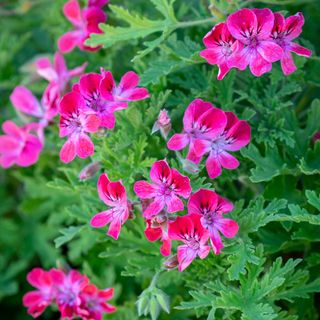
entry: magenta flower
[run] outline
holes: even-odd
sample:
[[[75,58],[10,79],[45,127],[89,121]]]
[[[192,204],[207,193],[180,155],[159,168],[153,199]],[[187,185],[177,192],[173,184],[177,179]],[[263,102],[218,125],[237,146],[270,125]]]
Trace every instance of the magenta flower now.
[[[212,247],[215,254],[220,254],[221,249],[224,247],[219,232],[221,232],[225,237],[229,238],[233,238],[237,234],[239,227],[237,223],[233,220],[224,218],[223,215],[233,210],[233,205],[227,200],[221,197],[214,192],[210,190],[204,189],[200,189],[190,197],[188,204],[188,214],[195,214],[200,215],[201,219],[200,220],[202,225],[209,233]]]
[[[198,140],[195,144],[195,154],[200,157],[209,152],[209,156],[206,162],[206,167],[209,177],[213,179],[220,175],[222,171],[222,167],[231,170],[236,169],[240,163],[236,158],[229,153],[231,151],[237,151],[248,144],[251,138],[251,129],[249,125],[246,121],[238,119],[234,113],[230,112],[225,112],[227,119],[227,123],[222,133],[214,139],[208,140]]]
[[[241,42],[244,46],[240,51],[234,54],[230,62],[230,66],[234,66],[243,71],[249,64],[251,72],[256,76],[260,76],[272,69],[272,63],[281,59],[283,55],[283,51],[281,47],[273,41],[270,37],[274,24],[274,15],[270,9],[251,9],[244,8],[230,15],[227,20],[227,26],[232,36]]]
[[[29,272],[27,276],[27,280],[31,285],[37,289],[33,291],[26,293],[23,297],[23,305],[28,308],[28,314],[35,318],[40,316],[50,304],[51,304],[55,297],[55,291],[52,280],[50,272],[47,272],[39,268],[35,268],[30,272]]]
[[[2,125],[2,129],[5,135],[0,136],[0,165],[4,168],[8,168],[16,164],[19,166],[24,167],[30,166],[37,162],[39,158],[40,153],[43,147],[43,145],[39,137],[30,133],[40,126],[34,123],[22,127],[18,127],[14,122],[10,121],[5,121]]]
[[[179,265],[178,270],[181,272],[187,268],[198,255],[202,259],[206,258],[210,251],[210,247],[207,243],[209,238],[209,234],[207,230],[203,227],[200,221],[200,215],[194,214],[189,214],[191,215],[177,217],[177,218],[174,222],[170,224],[169,229],[169,236],[171,240],[178,240],[183,242],[184,244],[177,247],[177,254]]]
[[[200,56],[207,60],[208,63],[214,65],[218,65],[219,70],[217,78],[218,80],[222,80],[229,71],[233,65],[232,65],[234,53],[239,51],[239,50],[243,49],[243,44],[234,38],[230,33],[225,23],[220,23],[215,25],[211,31],[203,38],[203,42],[207,49],[200,52]]]
[[[10,96],[11,102],[15,109],[29,116],[35,117],[39,119],[41,125],[45,126],[57,115],[58,111],[58,105],[60,98],[58,88],[54,83],[50,83],[44,92],[41,102],[41,104],[38,100],[32,93],[30,90],[23,86],[17,86],[14,90]]]
[[[79,93],[75,92],[70,92],[63,97],[60,103],[60,137],[68,137],[68,139],[63,146],[60,152],[60,159],[65,163],[71,162],[75,157],[76,155],[81,158],[85,158],[93,154],[94,150],[94,146],[90,138],[86,133],[93,133],[97,131],[100,125],[100,121],[98,117],[92,114],[86,114],[82,111],[85,109],[85,101]]]
[[[281,66],[284,74],[288,75],[295,71],[296,69],[291,53],[291,51],[301,56],[310,57],[312,53],[312,51],[291,41],[298,37],[302,32],[302,27],[304,24],[304,16],[300,12],[295,15],[289,17],[285,19],[281,13],[274,13],[275,21],[271,36],[275,43],[279,45],[283,49],[284,53],[281,59]]]
[[[102,69],[103,78],[101,82],[100,89],[101,94],[103,98],[111,103],[127,102],[134,101],[143,100],[150,97],[148,90],[144,88],[137,87],[141,78],[134,72],[130,71],[123,75],[118,86],[116,84],[112,75],[111,71],[105,71]]]
[[[90,223],[92,227],[98,228],[106,226],[108,223],[110,226],[107,234],[117,240],[119,236],[121,230],[121,226],[126,222],[129,217],[129,211],[127,197],[125,188],[121,181],[111,182],[106,174],[102,174],[99,178],[97,186],[98,191],[100,199],[107,205],[111,207],[111,209],[101,212],[97,214],[92,218]]]
[[[56,290],[55,298],[60,312],[61,312],[61,318],[73,319],[73,317],[78,315],[81,302],[80,294],[89,283],[88,278],[75,270],[71,270],[67,275],[62,270],[56,269],[51,269],[50,274],[52,278],[53,284]]]
[[[73,24],[74,30],[68,32],[61,36],[58,41],[58,45],[59,49],[62,53],[66,53],[71,51],[77,46],[82,50],[93,51],[97,50],[101,47],[89,47],[85,45],[85,42],[89,37],[91,33],[97,33],[95,34],[103,33],[99,27],[99,23],[104,23],[106,20],[106,16],[104,12],[97,6],[90,6],[87,8],[81,10],[78,0],[70,0],[63,6],[63,12],[66,18]],[[96,1],[97,3],[101,3],[101,1]]]
[[[170,219],[165,212],[162,211],[162,212],[155,216],[151,219],[147,219],[146,221],[147,225],[145,230],[144,232],[147,239],[151,242],[158,241],[156,240],[161,240],[162,244],[160,248],[160,253],[164,256],[169,256],[171,253],[171,241],[168,235],[168,230],[170,222],[171,223]]]
[[[165,207],[168,213],[172,213],[184,210],[184,205],[179,196],[186,199],[190,196],[191,191],[190,180],[188,177],[181,175],[175,168],[171,169],[165,160],[161,160],[155,162],[152,166],[150,173],[150,177],[154,184],[151,184],[145,181],[139,181],[134,184],[134,190],[137,196],[142,199],[153,199],[153,200],[146,209],[143,214],[145,218],[150,219],[159,213],[160,213]]]
[[[88,0],[88,4],[89,8],[91,6],[101,7],[100,8],[107,4],[110,1],[108,0]]]
[[[93,284],[89,284],[82,290],[80,294],[81,304],[79,308],[79,316],[84,320],[102,320],[103,314],[106,313],[108,314],[116,311],[115,307],[105,302],[113,298],[114,290],[115,289],[111,288],[100,290]]]
[[[49,58],[45,57],[38,59],[35,63],[37,69],[37,73],[42,77],[48,81],[49,83],[53,83],[57,85],[61,94],[65,92],[72,78],[79,76],[83,73],[87,65],[87,63],[82,64],[82,65],[69,71],[66,65],[65,60],[62,54],[57,51],[54,56],[54,63],[52,64]]]
[[[195,154],[195,142],[200,141],[203,139],[213,139],[219,136],[223,131],[226,125],[227,120],[223,111],[215,107],[210,103],[197,98],[196,100],[192,101],[186,110],[183,119],[184,131],[180,134],[174,134],[170,140],[169,140],[167,145],[170,150],[180,150],[189,145],[189,152],[186,158],[198,164],[202,158]]]

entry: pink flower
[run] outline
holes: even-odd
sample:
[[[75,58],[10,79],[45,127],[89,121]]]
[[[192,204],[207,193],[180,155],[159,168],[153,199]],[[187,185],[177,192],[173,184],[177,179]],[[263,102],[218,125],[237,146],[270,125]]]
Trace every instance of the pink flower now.
[[[207,60],[208,63],[214,65],[218,65],[219,69],[217,80],[222,80],[232,67],[232,60],[235,52],[237,52],[243,48],[243,44],[235,39],[230,33],[225,23],[220,23],[215,25],[211,31],[203,38],[203,42],[207,49],[200,52],[200,56]]]
[[[68,32],[61,36],[58,41],[58,45],[59,49],[62,53],[66,53],[71,51],[77,46],[82,50],[93,51],[97,50],[101,47],[89,47],[85,45],[85,42],[89,37],[92,32],[97,34],[102,33],[99,27],[99,23],[102,23],[106,21],[106,16],[104,12],[97,6],[89,6],[88,8],[81,10],[80,6],[77,0],[70,0],[64,5],[63,12],[66,18],[73,24],[74,30]],[[97,3],[101,3],[101,1],[96,1]]]
[[[103,98],[107,101],[115,103],[124,102],[143,100],[150,97],[148,90],[145,88],[136,87],[139,85],[140,78],[135,72],[131,71],[128,72],[123,75],[118,86],[116,84],[113,77],[111,72],[102,70],[103,79],[102,79],[100,87],[100,91]]]
[[[161,160],[155,162],[152,166],[150,174],[151,179],[155,184],[151,184],[145,181],[139,181],[134,184],[134,190],[137,196],[142,199],[154,199],[144,212],[144,218],[150,219],[159,213],[160,213],[165,207],[168,213],[172,213],[184,210],[184,205],[179,196],[187,199],[190,195],[191,191],[190,180],[188,177],[181,175],[175,168],[171,169],[165,160]]]
[[[70,162],[74,159],[76,155],[81,158],[85,158],[93,154],[94,150],[94,146],[90,138],[86,133],[93,133],[97,131],[101,122],[97,116],[90,114],[84,114],[83,110],[85,109],[85,101],[79,93],[75,92],[70,92],[63,97],[60,103],[60,137],[68,137],[68,139],[63,146],[60,153],[60,160],[66,163]]]
[[[49,58],[44,57],[39,59],[36,61],[37,73],[49,82],[54,84],[58,86],[60,94],[62,94],[66,91],[67,87],[70,82],[72,78],[79,76],[83,73],[87,65],[87,63],[82,64],[82,65],[71,70],[68,70],[63,56],[60,52],[56,52],[54,56],[54,63],[52,64]]]
[[[108,0],[89,0],[88,3],[89,8],[91,6],[93,6],[100,7],[100,8],[107,4],[110,1]]]
[[[2,126],[2,129],[5,135],[0,136],[0,165],[4,168],[8,168],[15,164],[19,166],[24,167],[30,166],[37,162],[42,149],[43,145],[40,138],[30,133],[32,131],[36,128],[38,128],[38,125],[34,123],[27,125],[23,127],[18,127],[14,122],[10,121],[5,121]]]
[[[94,284],[89,284],[81,291],[80,295],[81,303],[79,312],[79,316],[84,320],[102,320],[103,313],[112,313],[116,311],[115,307],[107,303],[106,301],[112,299],[114,293],[114,289],[110,288],[102,290],[99,290]]]
[[[110,224],[110,226],[107,234],[117,240],[119,236],[121,230],[121,226],[126,222],[129,217],[129,211],[127,197],[125,188],[121,181],[111,182],[106,174],[102,174],[99,178],[97,186],[100,199],[107,205],[111,207],[112,209],[98,213],[92,219],[90,223],[92,227],[98,228],[103,227],[108,224]]]
[[[165,212],[164,213],[163,211],[150,219],[146,219],[147,226],[144,232],[147,239],[151,242],[158,241],[156,240],[161,240],[162,244],[160,251],[163,256],[169,256],[171,253],[171,240],[169,239],[168,232],[169,224],[171,223],[170,219]]]
[[[224,130],[227,120],[223,111],[215,107],[210,103],[197,98],[196,100],[192,101],[186,110],[183,119],[184,131],[180,134],[174,134],[170,140],[169,140],[167,145],[170,150],[180,150],[189,145],[189,152],[186,158],[198,164],[202,158],[195,154],[195,147],[194,143],[199,140],[206,139],[213,139],[219,136]]]
[[[235,53],[229,66],[234,66],[243,71],[249,64],[251,72],[256,76],[260,76],[272,69],[272,63],[281,59],[283,55],[283,51],[281,47],[274,42],[270,37],[274,24],[274,15],[270,9],[251,9],[244,8],[230,15],[227,20],[227,26],[232,36],[241,42],[244,46],[239,52]]]
[[[39,290],[32,291],[27,293],[23,296],[23,305],[28,308],[28,312],[31,316],[35,318],[40,316],[49,305],[51,304],[55,297],[55,289],[54,289],[50,272],[47,272],[39,268],[35,268],[30,272],[28,273],[27,278],[28,282],[34,287]]]
[[[312,51],[299,45],[296,43],[292,42],[292,40],[298,37],[302,32],[302,27],[304,24],[304,16],[300,12],[295,15],[289,17],[285,19],[281,13],[274,13],[275,20],[274,27],[273,26],[271,37],[274,41],[277,44],[283,49],[284,53],[281,59],[281,66],[284,74],[288,75],[295,71],[296,69],[291,53],[292,52],[305,57],[311,57]]]
[[[56,302],[61,313],[61,318],[73,319],[73,317],[78,315],[81,302],[80,294],[89,283],[88,278],[75,270],[71,270],[67,275],[62,270],[56,269],[51,269],[50,274],[52,278],[53,284],[56,289]]]
[[[208,140],[202,140],[198,139],[195,143],[195,152],[198,157],[202,157],[204,154],[209,153],[209,156],[206,162],[206,167],[209,177],[213,179],[220,175],[222,171],[222,167],[231,170],[236,169],[239,165],[239,161],[228,152],[233,151],[237,151],[248,144],[250,142],[251,134],[251,130],[249,125],[246,121],[238,119],[234,113],[230,112],[224,112],[227,118],[227,122],[222,133],[214,139]]]
[[[198,256],[202,259],[206,258],[210,251],[210,247],[207,243],[209,238],[209,234],[207,230],[203,227],[200,221],[200,215],[196,214],[189,214],[191,215],[177,217],[177,218],[174,222],[170,224],[169,229],[169,236],[171,240],[178,240],[183,242],[184,244],[177,247],[177,254],[179,265],[178,270],[181,272],[186,269],[197,256]]]
[[[14,90],[10,96],[11,102],[15,109],[29,116],[35,117],[39,119],[41,125],[46,126],[50,120],[54,118],[58,112],[58,105],[60,98],[56,85],[50,83],[44,92],[41,102],[41,104],[38,100],[32,93],[30,90],[23,86],[17,86]]]
[[[233,205],[227,200],[221,197],[214,192],[210,190],[204,189],[200,189],[190,197],[188,204],[188,214],[195,214],[200,215],[201,219],[200,220],[203,227],[208,230],[210,234],[211,244],[215,254],[220,254],[220,250],[224,247],[219,232],[221,232],[225,237],[229,238],[233,238],[237,234],[239,227],[237,223],[233,220],[224,218],[223,215],[233,210]]]

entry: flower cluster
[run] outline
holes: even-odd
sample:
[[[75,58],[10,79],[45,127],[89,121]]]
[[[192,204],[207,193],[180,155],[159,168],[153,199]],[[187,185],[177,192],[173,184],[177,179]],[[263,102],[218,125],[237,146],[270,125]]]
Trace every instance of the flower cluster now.
[[[73,85],[72,90],[63,97],[60,103],[60,137],[67,137],[68,139],[61,149],[60,156],[61,160],[66,163],[70,162],[77,156],[81,158],[85,158],[93,154],[94,150],[94,146],[88,134],[97,132],[99,128],[113,129],[115,125],[116,119],[114,113],[119,110],[127,108],[130,101],[136,101],[148,98],[149,94],[147,89],[137,87],[139,83],[139,77],[136,73],[131,71],[126,73],[121,79],[119,85],[116,84],[111,72],[101,69],[101,74],[93,73],[86,74],[81,76],[79,82]]]
[[[68,70],[64,58],[58,51],[54,56],[54,63],[52,64],[48,57],[39,58],[34,65],[38,74],[49,82],[40,102],[26,86],[17,86],[13,91],[10,97],[11,102],[16,110],[23,118],[26,125],[19,127],[12,121],[5,122],[2,126],[5,135],[0,136],[1,143],[0,152],[0,165],[5,168],[10,167],[15,164],[23,167],[32,165],[38,161],[39,156],[44,144],[44,130],[50,123],[58,113],[58,107],[60,98],[68,88],[71,79],[82,74],[86,66],[86,63],[72,70]]]
[[[78,0],[70,0],[63,6],[63,12],[66,18],[70,21],[73,26],[73,30],[66,33],[59,38],[58,43],[58,47],[61,52],[66,53],[71,52],[77,45],[81,50],[92,51],[96,51],[101,47],[90,47],[85,45],[85,42],[89,37],[92,32],[96,34],[103,33],[99,27],[99,23],[102,23],[106,21],[107,17],[103,10],[101,9],[104,5],[108,3],[108,0],[89,0],[87,8],[81,9]]]
[[[50,304],[56,304],[61,314],[61,318],[66,319],[73,319],[79,317],[84,320],[101,320],[104,313],[111,313],[116,311],[115,307],[106,302],[112,298],[114,293],[114,288],[109,288],[101,290],[94,285],[90,283],[88,278],[75,270],[72,270],[67,273],[59,269],[50,269],[48,272],[40,268],[34,268],[27,276],[28,281],[36,290],[26,293],[23,298],[23,305],[28,308],[28,313],[35,318],[39,317]]]
[[[222,171],[222,167],[231,170],[236,169],[239,165],[239,161],[228,152],[238,151],[250,142],[251,132],[250,126],[246,121],[238,119],[234,113],[224,111],[215,107],[210,103],[196,98],[188,107],[185,112],[183,119],[184,131],[179,134],[174,134],[168,142],[167,145],[170,150],[180,150],[189,145],[189,152],[186,158],[196,164],[200,162],[203,156],[207,154],[206,166],[209,177],[213,179],[220,175]]]
[[[291,41],[298,37],[302,32],[302,27],[304,24],[304,18],[302,13],[298,13],[285,19],[281,13],[274,13],[269,9],[252,9],[244,8],[230,15],[225,22],[217,24],[213,28],[203,39],[206,49],[201,51],[200,55],[207,60],[208,63],[219,67],[218,80],[222,80],[232,67],[243,70],[249,65],[250,71],[256,76],[260,76],[272,69],[272,63],[280,60],[282,69],[286,76],[297,70],[290,52],[306,57],[310,57],[312,53],[309,49],[303,47]]]

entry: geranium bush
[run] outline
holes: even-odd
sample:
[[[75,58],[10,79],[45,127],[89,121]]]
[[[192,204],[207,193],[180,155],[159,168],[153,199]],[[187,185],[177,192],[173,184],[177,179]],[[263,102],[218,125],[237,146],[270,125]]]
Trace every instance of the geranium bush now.
[[[320,121],[318,36],[320,19],[316,1],[266,0],[262,1],[98,0],[10,1],[0,4],[0,87],[2,103],[0,145],[1,186],[0,227],[0,305],[3,318],[36,319],[208,319],[287,320],[319,318],[320,266],[319,244],[320,238]]]

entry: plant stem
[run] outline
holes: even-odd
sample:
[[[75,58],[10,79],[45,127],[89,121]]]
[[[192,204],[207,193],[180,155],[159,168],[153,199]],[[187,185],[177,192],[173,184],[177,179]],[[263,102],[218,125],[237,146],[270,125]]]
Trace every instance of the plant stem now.
[[[199,20],[191,21],[178,22],[176,26],[176,28],[185,28],[199,25],[206,24],[210,23],[217,22],[216,18],[215,17],[212,17],[208,18]]]

